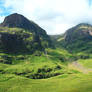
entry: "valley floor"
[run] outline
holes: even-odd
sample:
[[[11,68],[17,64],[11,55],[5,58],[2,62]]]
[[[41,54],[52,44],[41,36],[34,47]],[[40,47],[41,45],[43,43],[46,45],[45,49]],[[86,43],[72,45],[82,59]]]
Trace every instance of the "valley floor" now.
[[[78,70],[85,74],[89,74],[87,73],[92,72],[92,68],[87,68],[85,67],[77,61],[75,61],[71,63],[67,66],[69,67],[73,67],[73,68]]]
[[[89,69],[85,67],[81,64],[79,62],[75,61],[74,63],[73,61],[71,65],[69,62],[68,68],[70,69],[74,69],[74,68],[81,71],[80,73],[69,74],[65,74],[54,77],[53,77],[46,79],[30,79],[19,76],[16,76],[12,74],[0,74],[0,92],[92,92],[92,75],[91,71],[89,74]]]
[[[84,75],[86,74],[76,74],[66,75],[68,74],[60,76],[59,76],[47,79],[36,80],[30,79],[25,78],[12,75],[0,75],[1,79],[0,77],[0,92],[92,92],[92,74],[87,75],[89,74]],[[6,76],[7,76],[7,78],[3,77]]]
[[[86,59],[78,59],[78,60],[65,62],[64,59],[67,60],[68,60],[68,58],[74,58],[68,52],[61,50],[63,51],[57,50],[49,50],[47,56],[41,55],[43,56],[34,56],[29,55],[23,56],[24,55],[13,56],[12,54],[12,56],[14,60],[12,63],[13,64],[8,64],[0,63],[0,92],[92,92],[92,58]],[[1,56],[7,56],[5,55],[1,54],[3,55]],[[11,56],[9,55],[8,55],[9,57]],[[64,56],[67,56],[67,59],[66,57]],[[63,54],[63,58],[62,56]]]

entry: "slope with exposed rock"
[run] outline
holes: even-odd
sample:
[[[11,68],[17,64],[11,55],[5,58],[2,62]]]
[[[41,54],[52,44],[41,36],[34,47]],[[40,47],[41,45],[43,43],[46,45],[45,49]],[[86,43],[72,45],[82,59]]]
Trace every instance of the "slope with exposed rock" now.
[[[38,50],[39,51],[43,51],[46,49],[44,48],[51,47],[52,45],[52,43],[49,36],[45,33],[47,32],[39,26],[33,22],[29,20],[22,15],[15,13],[13,14],[12,14],[6,17],[3,23],[0,24],[0,51],[9,52],[16,52],[14,53],[21,52],[28,52],[32,53]]]
[[[71,52],[82,52],[80,51],[89,52],[87,53],[92,52],[92,47],[91,49],[92,43],[92,25],[84,23],[82,23],[66,31],[62,37],[62,34],[60,38],[60,35],[58,39],[56,39],[57,43],[57,47],[63,47],[70,51]]]

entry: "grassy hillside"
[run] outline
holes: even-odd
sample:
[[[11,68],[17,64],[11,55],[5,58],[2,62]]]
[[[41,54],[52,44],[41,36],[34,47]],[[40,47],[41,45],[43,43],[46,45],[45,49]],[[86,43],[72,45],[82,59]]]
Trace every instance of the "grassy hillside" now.
[[[13,54],[7,54],[1,53],[0,56],[1,56],[0,63],[0,92],[47,92],[48,89],[48,92],[91,92],[92,90],[92,72],[84,73],[81,68],[75,66],[75,64],[73,64],[75,57],[73,54],[71,54],[65,50],[61,49],[47,49],[45,55],[43,52],[41,56],[36,56],[34,53],[33,55],[27,54],[21,54],[17,55]],[[78,63],[87,68],[92,68],[91,65],[91,57],[90,55],[89,59],[77,59]],[[11,63],[7,64],[5,61],[9,62],[11,59]],[[9,57],[10,60],[8,60],[4,57]],[[79,57],[81,54],[76,55]],[[87,60],[88,62],[88,63],[86,62]]]
[[[67,52],[68,51],[62,50],[62,52],[59,51],[61,50],[57,50],[47,49],[47,54],[44,54],[44,53],[40,56],[35,56],[35,52],[33,55],[22,54],[18,55],[4,54],[2,52],[1,56],[0,73],[3,74],[13,74],[29,78],[34,79],[40,79],[47,78],[59,75],[64,73],[67,72],[65,67],[66,67],[65,63],[64,62],[69,60],[70,56],[71,57],[73,56]],[[64,55],[63,53],[64,51]],[[66,56],[67,54],[67,58]],[[9,61],[8,59],[9,57]]]
[[[92,90],[92,74],[87,75],[83,74],[74,74],[68,75],[68,74],[57,76],[59,77],[55,77],[48,79],[37,80],[29,79],[23,77],[12,75],[5,74],[7,75],[0,75],[0,92],[47,92],[48,89],[48,92],[91,92]]]
[[[67,49],[69,52],[74,53],[84,52],[85,53],[92,53],[92,47],[91,49],[92,43],[92,25],[84,23],[82,23],[78,25],[71,28],[64,33],[66,34],[59,36],[61,35],[57,36],[53,36],[56,47],[63,48]]]
[[[92,41],[92,26],[88,24],[83,23],[76,26],[68,30],[65,34],[59,35],[50,36],[50,38],[46,33],[44,29],[43,29],[38,25],[32,21],[29,20],[23,16],[19,14],[15,13],[6,17],[3,23],[0,24],[0,92],[92,92],[92,47],[91,49]]]
[[[16,54],[21,53],[21,54],[25,53],[29,53],[31,54],[35,52],[38,54],[39,54],[43,51],[45,51],[45,48],[49,47],[51,44],[49,37],[46,36],[49,36],[45,34],[43,35],[39,35],[41,36],[37,35],[33,34],[35,33],[30,32],[27,30],[19,28],[14,28],[0,27],[0,36],[1,34],[0,39],[0,52],[9,53],[18,53]]]

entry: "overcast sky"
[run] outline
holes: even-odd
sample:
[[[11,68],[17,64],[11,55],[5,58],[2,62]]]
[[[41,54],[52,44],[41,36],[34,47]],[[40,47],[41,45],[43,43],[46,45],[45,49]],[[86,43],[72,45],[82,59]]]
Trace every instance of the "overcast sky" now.
[[[91,23],[92,25],[92,0],[0,0],[0,22],[2,22],[4,20],[5,16],[6,16],[13,13],[17,13],[21,14],[25,16],[29,19],[32,20],[38,24],[44,29],[46,30],[48,34],[59,34],[63,33],[68,29],[71,27],[76,25],[80,23]]]

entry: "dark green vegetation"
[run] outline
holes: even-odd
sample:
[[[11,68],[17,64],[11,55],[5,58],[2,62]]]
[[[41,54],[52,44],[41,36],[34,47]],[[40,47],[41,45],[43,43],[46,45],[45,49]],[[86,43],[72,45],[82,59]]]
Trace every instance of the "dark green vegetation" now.
[[[12,58],[13,58],[12,63],[13,64],[5,64],[5,62],[1,62],[0,64],[0,92],[47,92],[48,89],[48,92],[91,92],[92,90],[92,73],[90,73],[90,70],[87,70],[87,73],[82,72],[82,69],[73,65],[71,61],[67,61],[72,58],[74,57],[66,51],[64,50],[56,49],[58,50],[47,49],[47,55],[36,56],[32,55],[19,55],[3,54],[3,52],[0,56],[4,57],[5,56]],[[92,59],[91,58],[89,59],[85,59],[87,60],[82,59],[78,61],[81,64],[85,67],[90,68],[91,68]],[[5,58],[1,58],[1,61],[3,60],[7,61],[6,60]],[[84,60],[84,64],[83,62]],[[88,60],[88,64],[87,62]]]
[[[61,74],[65,74],[63,73],[67,72],[65,67],[66,67],[65,63],[62,63],[66,61],[64,60],[68,60],[71,56],[71,54],[67,53],[69,52],[62,51],[66,53],[64,54],[59,52],[59,50],[53,51],[55,50],[49,49],[47,49],[47,53],[49,54],[46,55],[42,54],[41,56],[29,55],[25,54],[27,55],[20,55],[22,54],[18,55],[5,54],[1,54],[0,56],[1,56],[0,62],[1,60],[0,64],[1,62],[0,67],[1,65],[0,70],[1,74],[14,74],[18,76],[21,76],[26,77],[32,79],[39,79],[48,78],[54,76],[60,75]],[[62,56],[62,55],[67,55],[68,57],[63,56],[65,57]]]
[[[92,37],[92,26],[88,24],[81,24],[68,30],[65,34],[61,35],[48,36],[44,30],[36,24],[34,22],[30,21],[23,16],[16,13],[6,17],[3,23],[0,24],[0,92],[51,92],[92,92],[92,51],[91,47],[92,41],[91,43]]]
[[[92,26],[88,24],[86,24],[82,23],[78,25],[66,31],[66,32],[63,36],[62,34],[60,38],[60,35],[57,40],[56,38],[57,46],[61,48],[62,47],[63,47],[69,51],[69,52],[74,53],[80,52],[91,53],[92,51],[91,47],[92,45]]]
[[[52,43],[49,36],[46,34],[45,30],[44,30],[41,28],[36,24],[31,21],[30,21],[23,16],[15,13],[16,14],[13,14],[9,16],[6,17],[3,23],[0,24],[1,28],[0,26],[0,51],[8,53],[34,53],[35,51],[38,52],[45,51],[45,48],[53,46],[52,45]]]

